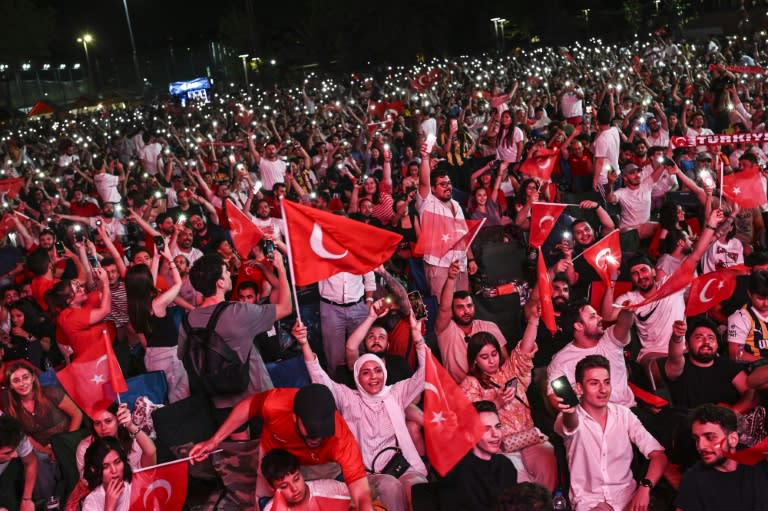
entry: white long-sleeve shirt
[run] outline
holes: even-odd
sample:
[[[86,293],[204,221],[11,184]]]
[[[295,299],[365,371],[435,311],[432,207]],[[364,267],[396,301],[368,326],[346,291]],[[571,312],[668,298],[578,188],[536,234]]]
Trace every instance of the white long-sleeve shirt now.
[[[361,276],[352,274],[347,272],[341,272],[321,281],[318,286],[321,297],[337,304],[348,304],[357,302],[362,298],[365,292],[372,292],[376,290],[376,286],[375,277],[373,272],[369,272]]]

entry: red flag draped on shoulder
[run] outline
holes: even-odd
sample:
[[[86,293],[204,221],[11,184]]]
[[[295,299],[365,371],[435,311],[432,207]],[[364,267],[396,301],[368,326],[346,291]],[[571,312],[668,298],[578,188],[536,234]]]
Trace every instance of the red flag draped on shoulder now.
[[[535,177],[545,181],[549,180],[561,152],[557,149],[544,148],[537,151],[536,154],[523,161],[520,167],[520,173]]]
[[[314,283],[341,272],[347,272],[359,275],[372,270],[390,258],[403,236],[367,224],[284,200],[280,202],[284,209],[287,237],[291,247],[292,268],[296,286],[302,286]]]
[[[545,242],[556,222],[567,206],[563,204],[539,202],[534,202],[531,209],[530,231],[529,242],[530,246],[536,248],[541,247]]]
[[[660,287],[656,288],[646,299],[638,303],[629,305],[628,308],[637,308],[655,302],[673,294],[681,290],[691,283],[695,272],[696,264],[692,259],[686,258],[678,269],[667,278]]]
[[[747,209],[759,207],[768,202],[765,191],[763,187],[759,169],[756,167],[747,170],[728,175],[723,178],[722,189],[724,195],[730,200],[738,204],[743,208]]]
[[[347,496],[337,496],[331,497],[312,494],[311,499],[314,506],[312,509],[317,509],[323,511],[348,511],[351,504],[351,498]],[[277,490],[272,501],[271,511],[289,511],[290,508],[287,503],[282,491]]]
[[[130,504],[129,511],[179,511],[183,509],[187,494],[188,478],[188,463],[185,459],[180,461],[134,471],[131,484]]]
[[[263,234],[259,228],[238,208],[229,200],[226,200],[225,204],[225,208],[235,248],[238,253],[243,260],[248,259],[250,253],[254,246],[263,238]]]
[[[557,329],[552,298],[553,289],[541,248],[539,248],[537,265],[538,277],[537,286],[539,289],[539,297],[541,305],[541,317],[544,324],[550,332],[554,333]]]
[[[114,354],[109,337],[105,332],[102,336],[102,341],[93,345],[85,352],[74,360],[66,367],[57,373],[58,380],[73,400],[91,418],[97,412],[105,409],[117,399],[117,394],[127,391],[127,385]]]
[[[441,259],[450,250],[460,250],[467,251],[479,231],[483,226],[486,219],[478,220],[469,220],[436,214],[430,211],[425,211],[421,218],[421,233],[414,248],[414,257],[422,257],[427,254]]]
[[[439,474],[444,476],[473,448],[483,435],[484,429],[477,412],[472,404],[450,375],[435,359],[431,352],[427,350],[424,401],[424,429],[427,455],[432,465]]]
[[[749,268],[743,265],[735,266],[705,274],[698,277],[692,283],[686,307],[686,317],[694,316],[705,313],[717,304],[725,300],[731,296],[736,289],[736,276],[749,273]]]
[[[583,251],[582,255],[585,261],[589,263],[595,270],[604,282],[609,283],[611,280],[611,275],[618,270],[621,264],[621,256],[620,235],[618,230],[614,230],[599,241]]]

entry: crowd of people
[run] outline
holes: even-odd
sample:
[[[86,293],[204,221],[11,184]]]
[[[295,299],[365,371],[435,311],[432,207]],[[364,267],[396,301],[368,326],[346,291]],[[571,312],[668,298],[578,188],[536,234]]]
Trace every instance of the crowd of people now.
[[[768,382],[768,262],[764,85],[767,40],[757,33],[690,43],[659,35],[625,45],[590,44],[433,61],[408,68],[381,67],[344,77],[309,74],[300,85],[267,90],[217,91],[210,102],[179,106],[167,100],[85,116],[60,116],[11,122],[0,129],[0,190],[4,190],[0,248],[0,352],[4,373],[0,421],[0,508],[28,511],[55,494],[71,509],[125,511],[130,504],[132,472],[158,463],[160,437],[138,423],[126,404],[110,403],[89,413],[54,381],[56,373],[84,358],[106,337],[125,377],[162,370],[168,389],[166,407],[205,395],[216,432],[191,447],[192,461],[202,461],[223,442],[259,440],[249,505],[275,509],[324,509],[323,498],[363,511],[552,509],[565,494],[574,511],[672,509],[684,510],[768,509],[768,464],[736,462],[733,454],[768,437],[762,391]],[[399,234],[403,239],[385,263],[360,276],[343,271],[309,286],[291,286],[290,237],[281,211],[287,200]],[[444,419],[424,415],[425,359],[430,350],[474,407],[484,434],[448,474],[437,475],[425,448],[425,422]],[[244,369],[228,378],[200,374],[191,354],[202,334]],[[261,233],[260,242],[243,248],[230,207],[243,213]],[[296,360],[294,379],[307,381],[301,388],[277,388],[269,370]],[[84,431],[71,461],[54,452],[57,436]],[[617,238],[620,250],[606,246],[607,274],[590,262],[591,247]],[[456,242],[455,231],[485,221],[470,247]],[[62,492],[62,465],[75,464],[80,482]]]

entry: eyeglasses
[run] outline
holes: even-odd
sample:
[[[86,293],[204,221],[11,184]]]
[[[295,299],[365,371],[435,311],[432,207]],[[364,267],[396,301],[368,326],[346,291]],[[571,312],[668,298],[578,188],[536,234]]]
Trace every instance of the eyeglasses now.
[[[14,384],[19,384],[23,382],[28,382],[32,380],[32,374],[31,376],[30,372],[19,377],[11,379],[11,383]]]

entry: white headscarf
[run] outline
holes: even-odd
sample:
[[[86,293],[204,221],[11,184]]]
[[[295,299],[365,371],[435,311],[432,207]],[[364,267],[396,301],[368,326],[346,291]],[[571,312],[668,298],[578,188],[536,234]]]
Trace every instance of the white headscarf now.
[[[382,403],[393,426],[398,445],[406,459],[414,470],[426,475],[427,471],[412,441],[405,422],[405,412],[390,393],[391,386],[384,384],[381,390],[375,394],[368,393],[361,385],[359,379],[359,374],[364,364],[368,362],[374,362],[382,368],[384,382],[386,382],[387,372],[384,362],[379,356],[371,354],[365,354],[356,360],[353,369],[355,383],[360,397],[363,403],[372,408]],[[383,461],[377,461],[376,469],[381,469],[386,465]]]

